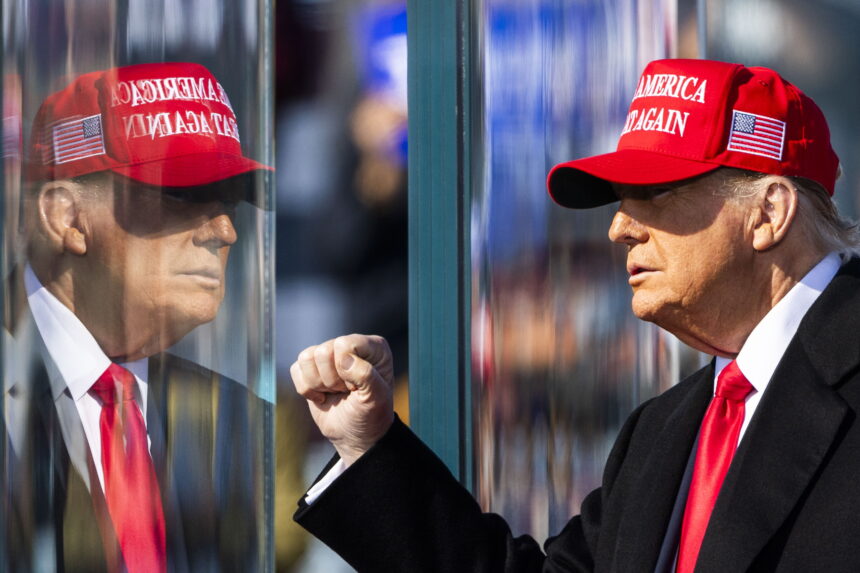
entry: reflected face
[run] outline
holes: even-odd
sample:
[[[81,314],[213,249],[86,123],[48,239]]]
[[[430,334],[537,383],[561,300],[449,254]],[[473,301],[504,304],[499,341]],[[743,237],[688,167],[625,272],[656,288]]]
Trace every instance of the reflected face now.
[[[226,267],[231,245],[238,239],[234,224],[236,202],[216,200],[207,201],[121,180],[102,189],[91,190],[84,202],[88,233],[86,267],[76,285],[90,289],[90,294],[76,293],[77,313],[97,318],[100,323],[122,321],[125,339],[131,341],[140,334],[149,333],[152,340],[146,344],[162,348],[149,348],[146,352],[156,352],[176,342],[196,326],[213,320],[224,297]]]
[[[610,240],[628,246],[627,265],[629,283],[633,290],[632,309],[637,317],[657,324],[682,338],[697,337],[700,331],[707,332],[711,326],[737,300],[743,300],[754,252],[750,245],[746,211],[739,202],[716,194],[714,186],[719,179],[712,176],[706,176],[693,182],[671,188],[621,186],[617,188],[621,203],[609,229]]]

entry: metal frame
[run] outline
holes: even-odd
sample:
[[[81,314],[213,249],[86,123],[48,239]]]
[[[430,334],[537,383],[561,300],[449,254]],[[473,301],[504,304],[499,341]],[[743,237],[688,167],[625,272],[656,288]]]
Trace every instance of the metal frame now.
[[[473,484],[470,370],[470,143],[470,23],[471,3],[467,0],[408,0],[409,178],[410,416],[413,429],[442,459],[461,482],[471,489]]]

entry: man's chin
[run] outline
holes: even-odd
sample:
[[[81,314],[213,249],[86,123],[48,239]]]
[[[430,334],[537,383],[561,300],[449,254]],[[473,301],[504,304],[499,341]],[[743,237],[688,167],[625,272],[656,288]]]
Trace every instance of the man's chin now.
[[[213,321],[217,314],[217,310],[208,311],[202,310],[192,313],[188,313],[176,319],[168,330],[171,334],[171,337],[176,339],[173,343],[177,342],[192,331],[197,328]]]
[[[218,306],[210,309],[204,307],[176,309],[170,316],[162,321],[159,330],[159,336],[153,340],[147,349],[148,355],[157,354],[176,344],[197,328],[213,321],[217,314]]]
[[[679,311],[678,307],[666,304],[664,301],[657,301],[653,299],[645,299],[643,296],[639,301],[635,295],[631,305],[633,314],[641,321],[652,323],[676,336],[684,330],[684,314]]]
[[[221,293],[214,293],[195,291],[179,298],[168,310],[167,320],[189,330],[212,321],[216,317],[221,305],[222,299]]]
[[[650,299],[642,293],[634,293],[631,303],[631,309],[636,318],[648,322],[657,323],[659,326],[659,321],[663,308],[663,304],[658,304],[652,299]]]

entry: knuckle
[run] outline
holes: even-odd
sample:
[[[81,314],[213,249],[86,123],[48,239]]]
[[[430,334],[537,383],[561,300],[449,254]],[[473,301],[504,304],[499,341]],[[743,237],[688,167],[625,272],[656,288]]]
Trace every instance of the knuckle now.
[[[386,338],[382,336],[378,335],[372,335],[368,337],[371,345],[384,352],[389,352],[389,346]]]
[[[316,362],[324,362],[329,358],[331,353],[329,348],[324,344],[322,344],[315,347],[313,351],[313,357]]]
[[[315,352],[316,346],[311,346],[299,352],[298,358],[298,362],[306,362],[311,361],[313,357]]]
[[[333,342],[333,349],[336,354],[342,354],[352,352],[354,348],[354,345],[351,339],[356,335],[347,335],[336,338]]]

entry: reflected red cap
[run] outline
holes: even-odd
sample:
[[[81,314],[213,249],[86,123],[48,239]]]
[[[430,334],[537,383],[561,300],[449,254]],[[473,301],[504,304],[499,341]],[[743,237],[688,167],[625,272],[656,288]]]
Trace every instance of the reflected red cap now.
[[[273,169],[243,156],[235,114],[224,89],[204,66],[192,63],[154,63],[115,68],[81,75],[64,89],[49,96],[40,107],[33,124],[27,175],[32,180],[57,180],[108,170],[149,185],[172,187],[201,186],[253,171]]]
[[[552,168],[547,179],[549,194],[561,205],[573,208],[595,207],[618,200],[610,184],[653,185],[674,182],[704,174],[724,166],[771,174],[803,177],[817,182],[833,195],[839,161],[831,146],[829,130],[823,114],[817,105],[797,88],[770,69],[703,60],[674,59],[653,61],[647,65],[638,83],[616,151],[609,153],[562,163]]]

